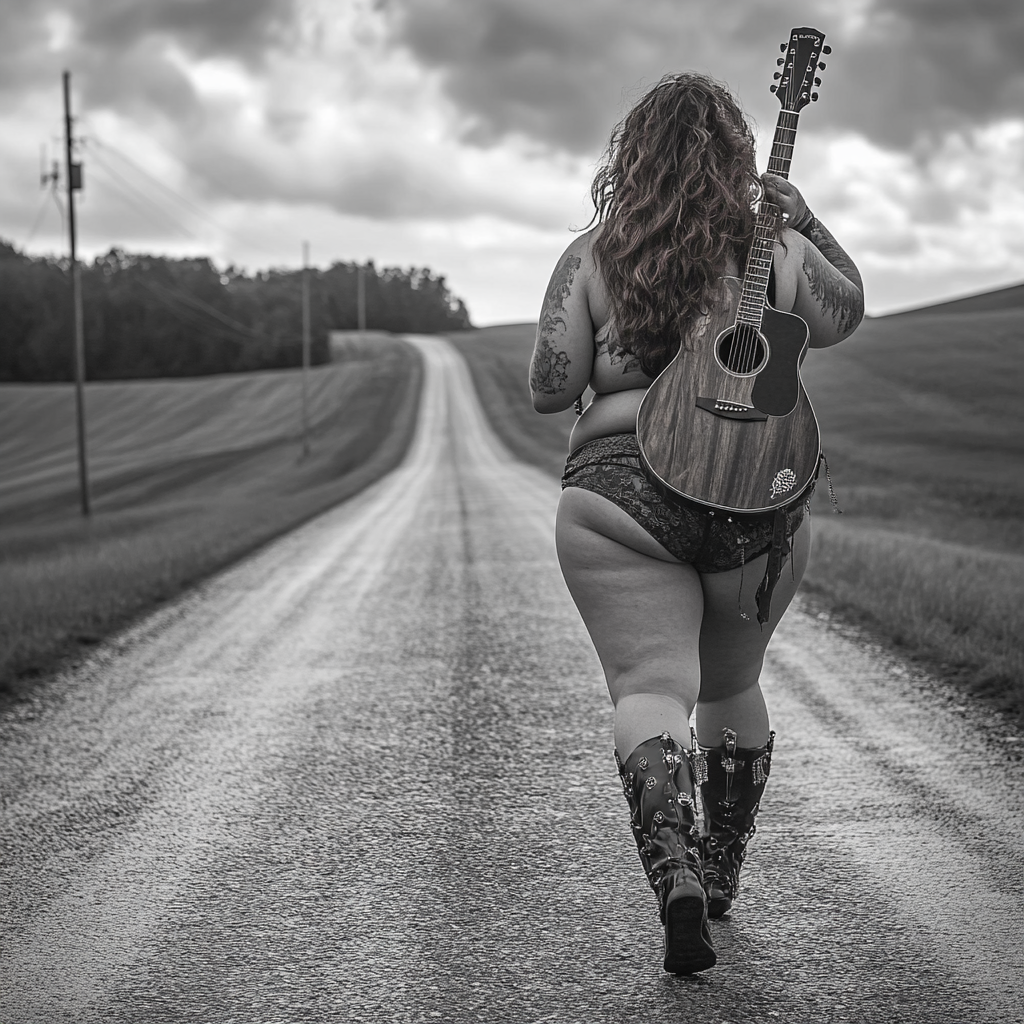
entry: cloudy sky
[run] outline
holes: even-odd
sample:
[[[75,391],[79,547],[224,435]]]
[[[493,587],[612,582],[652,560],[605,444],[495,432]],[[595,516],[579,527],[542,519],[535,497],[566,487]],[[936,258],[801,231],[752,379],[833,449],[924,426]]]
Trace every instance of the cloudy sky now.
[[[613,124],[662,73],[688,67],[727,81],[757,124],[766,154],[779,107],[768,89],[779,48],[792,27],[810,24],[825,32],[832,46],[819,101],[802,114],[791,178],[863,268],[871,313],[1024,281],[1024,4],[1017,0],[645,0],[2,0],[0,21],[0,236],[33,253],[62,251],[60,210],[39,185],[41,148],[60,156],[62,70],[70,69],[87,181],[78,219],[82,250],[88,257],[113,246],[177,254],[205,254],[250,268],[299,265],[302,240],[310,241],[314,263],[372,258],[380,265],[428,265],[445,276],[479,325],[535,319],[547,277],[561,249],[590,218],[589,181]]]

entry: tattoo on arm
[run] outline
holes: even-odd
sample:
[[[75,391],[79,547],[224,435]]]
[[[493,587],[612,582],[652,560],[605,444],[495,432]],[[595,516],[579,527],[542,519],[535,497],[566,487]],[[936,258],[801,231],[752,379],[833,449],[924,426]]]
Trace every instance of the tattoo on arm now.
[[[811,250],[804,255],[803,267],[811,292],[823,311],[831,317],[841,335],[845,336],[854,330],[862,319],[864,308],[861,290],[841,274],[830,274],[815,252]]]
[[[800,233],[814,244],[819,250],[824,258],[859,289],[863,292],[863,285],[860,273],[853,261],[828,230],[817,218],[812,215],[811,220],[801,229]]]
[[[570,255],[556,270],[552,277],[546,296],[539,326],[537,342],[531,365],[530,384],[534,392],[556,395],[564,392],[567,388],[570,359],[560,347],[559,342],[567,327],[565,316],[564,301],[570,295],[572,283],[581,263],[581,258]]]

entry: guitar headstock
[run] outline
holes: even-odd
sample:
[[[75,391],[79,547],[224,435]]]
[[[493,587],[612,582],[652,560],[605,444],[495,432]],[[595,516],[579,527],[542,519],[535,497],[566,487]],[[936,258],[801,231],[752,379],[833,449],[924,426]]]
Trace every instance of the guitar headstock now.
[[[832,52],[831,47],[824,45],[824,34],[814,28],[796,28],[791,31],[789,44],[779,44],[783,54],[777,61],[782,70],[775,73],[776,84],[771,86],[771,91],[776,93],[784,110],[798,112],[809,103],[818,99],[818,95],[813,88],[821,85],[821,79],[815,76],[818,70],[824,70],[826,65],[819,58]]]

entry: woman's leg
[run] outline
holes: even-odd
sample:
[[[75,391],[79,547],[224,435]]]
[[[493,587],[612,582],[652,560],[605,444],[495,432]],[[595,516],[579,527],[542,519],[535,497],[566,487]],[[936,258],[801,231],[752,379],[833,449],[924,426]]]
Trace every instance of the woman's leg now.
[[[624,760],[641,742],[667,731],[685,747],[689,747],[689,718],[700,688],[700,639],[704,600],[700,578],[692,567],[677,561],[626,513],[603,497],[578,487],[563,490],[556,521],[556,544],[564,578],[598,652],[615,709],[615,746]]]
[[[634,837],[643,867],[657,899],[665,937],[664,969],[673,973],[691,974],[713,966],[716,958],[709,929],[689,746],[688,720],[699,689],[699,638],[703,601],[699,578],[693,567],[677,562],[627,514],[603,497],[579,488],[564,489],[557,518],[556,539],[563,574],[600,657],[615,708],[615,744]]]
[[[729,912],[739,888],[740,873],[771,767],[772,737],[759,680],[766,646],[795,593],[806,564],[809,548],[810,523],[805,522],[793,537],[793,551],[772,596],[772,615],[762,630],[757,624],[754,596],[757,583],[743,587],[743,604],[748,620],[739,616],[740,572],[702,575],[705,600],[705,613],[700,640],[702,685],[696,712],[699,753],[699,781],[705,812],[705,832],[703,840],[703,875],[710,917],[720,917]],[[767,556],[760,557],[742,572],[743,581],[762,579]]]
[[[810,521],[808,517],[793,536],[791,556],[782,567],[782,573],[772,596],[770,620],[762,627],[757,624],[755,594],[764,573],[768,555],[763,555],[740,570],[700,575],[704,599],[704,612],[700,635],[700,691],[696,711],[697,736],[701,745],[716,746],[721,745],[724,728],[735,731],[739,746],[754,747],[765,744],[769,733],[768,715],[759,683],[766,647],[795,594],[805,570],[810,548]],[[740,616],[741,579],[742,583],[742,610],[748,618]]]

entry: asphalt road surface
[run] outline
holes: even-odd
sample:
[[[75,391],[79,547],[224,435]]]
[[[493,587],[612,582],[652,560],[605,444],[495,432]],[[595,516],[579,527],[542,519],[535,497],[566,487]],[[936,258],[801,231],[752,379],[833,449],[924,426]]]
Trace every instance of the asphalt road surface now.
[[[720,966],[690,979],[664,975],[654,901],[640,872],[611,755],[610,711],[595,656],[558,573],[551,540],[557,482],[510,457],[488,429],[461,358],[442,341],[416,338],[428,366],[418,433],[404,465],[365,492],[273,544],[113,639],[0,722],[0,767],[4,790],[0,1022],[226,1022],[416,1021],[613,1022],[1024,1021],[1024,745],[849,630],[795,608],[774,640],[764,678],[778,738],[773,772],[734,914],[713,926]]]

